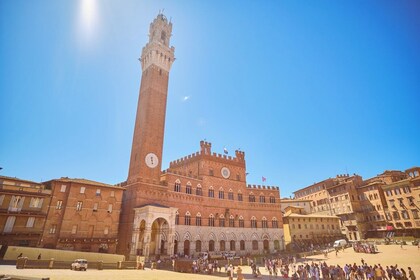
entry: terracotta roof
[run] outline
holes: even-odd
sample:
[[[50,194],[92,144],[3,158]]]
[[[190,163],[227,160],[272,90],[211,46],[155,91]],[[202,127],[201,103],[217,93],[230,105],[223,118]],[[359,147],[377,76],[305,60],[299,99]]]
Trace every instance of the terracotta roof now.
[[[74,178],[62,177],[59,179],[54,179],[50,181],[70,182],[72,182],[76,183],[92,185],[104,187],[118,188],[122,189],[124,188],[119,186],[107,184],[95,181],[81,178]]]
[[[41,185],[41,183],[27,180],[22,179],[15,177],[1,176],[0,174],[0,179],[12,180],[17,181],[28,183]]]
[[[292,213],[284,215],[284,217],[289,217],[306,218],[334,218],[339,219],[339,217],[335,216],[324,215],[308,214],[301,214]]]

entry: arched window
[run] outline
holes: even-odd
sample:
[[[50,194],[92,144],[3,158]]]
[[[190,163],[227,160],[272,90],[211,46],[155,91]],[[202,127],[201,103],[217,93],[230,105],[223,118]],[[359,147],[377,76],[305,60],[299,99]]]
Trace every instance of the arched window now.
[[[260,193],[259,199],[260,203],[265,203],[265,196],[261,194]]]
[[[209,251],[212,252],[215,250],[215,244],[214,240],[209,240]]]
[[[274,203],[272,204],[276,203],[276,201],[275,197],[270,195],[269,201],[271,202],[269,203]]]
[[[229,227],[235,227],[235,220],[233,215],[232,214],[229,218]]]
[[[249,196],[249,202],[255,202],[255,195],[252,193],[250,193]]]
[[[219,216],[219,227],[225,227],[225,218],[223,214]]]
[[[178,225],[179,225],[179,213],[177,210],[175,217],[175,224]]]
[[[214,198],[214,188],[211,186],[210,185],[208,192],[208,196]]]
[[[190,225],[191,223],[191,216],[190,212],[187,211],[185,215],[185,223],[183,224],[187,225]]]
[[[186,193],[188,194],[192,194],[192,188],[190,183],[187,183],[186,188]]]
[[[214,215],[212,214],[211,213],[208,219],[208,226],[214,227],[215,226]]]
[[[231,240],[230,243],[230,251],[235,251],[235,240]]]
[[[226,250],[225,245],[225,241],[224,240],[220,240],[220,251],[225,251]]]
[[[238,199],[238,201],[243,201],[243,196],[241,192],[239,191],[237,195]]]
[[[202,190],[202,188],[200,184],[198,184],[196,190],[196,195],[198,196],[202,196],[203,195]]]
[[[258,241],[257,240],[253,240],[252,243],[252,250],[258,250]]]
[[[196,218],[196,226],[201,226],[202,225],[201,222],[201,214],[199,213],[197,213]]]
[[[272,220],[272,228],[278,228],[278,221],[276,217],[273,217]]]
[[[240,250],[243,251],[245,250],[245,241],[244,240],[240,240]]]
[[[244,228],[244,220],[242,216],[240,216],[239,219],[239,226],[240,228]]]
[[[228,199],[230,200],[234,200],[234,195],[232,189],[229,189],[228,195]]]
[[[181,184],[179,180],[176,180],[174,187],[174,191],[177,192],[181,192]]]
[[[268,228],[268,225],[266,217],[263,217],[261,222],[262,228]]]
[[[201,252],[201,240],[196,240],[196,246],[195,251],[197,252]]]
[[[276,250],[280,250],[280,244],[279,240],[274,240],[274,249]]]
[[[255,216],[254,215],[251,219],[251,228],[257,228],[257,221]]]
[[[224,199],[224,192],[223,188],[220,188],[219,191],[219,199]]]

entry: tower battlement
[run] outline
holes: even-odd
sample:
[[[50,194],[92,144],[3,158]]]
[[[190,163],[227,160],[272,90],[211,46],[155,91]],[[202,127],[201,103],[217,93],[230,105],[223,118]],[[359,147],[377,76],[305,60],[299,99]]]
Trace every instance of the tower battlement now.
[[[267,190],[277,190],[278,192],[279,188],[278,186],[268,186],[262,185],[248,184],[247,187],[248,189],[252,189]]]
[[[170,168],[174,168],[178,167],[183,166],[192,162],[202,159],[202,157],[208,157],[212,159],[220,161],[221,160],[226,164],[232,163],[235,164],[245,164],[245,152],[237,150],[235,152],[236,157],[231,156],[213,152],[211,152],[211,143],[204,141],[200,141],[200,151],[170,162]]]

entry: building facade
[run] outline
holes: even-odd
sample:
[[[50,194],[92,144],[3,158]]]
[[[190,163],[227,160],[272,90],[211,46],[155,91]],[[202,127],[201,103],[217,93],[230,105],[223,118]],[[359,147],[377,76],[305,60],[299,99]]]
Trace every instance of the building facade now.
[[[52,191],[50,204],[49,202],[46,221],[43,231],[42,238],[39,243],[39,247],[80,251],[97,252],[116,253],[116,248],[118,241],[118,226],[120,217],[123,188],[84,179],[61,178],[48,181],[43,184]]]
[[[341,227],[340,218],[336,216],[313,214],[307,213],[303,207],[289,206],[285,208],[285,212],[283,220],[284,226],[285,245],[287,250],[297,251],[308,251],[312,248],[316,248],[317,245],[322,245],[332,243],[336,240],[343,238],[340,227]]]
[[[392,236],[411,236],[420,237],[420,218],[419,214],[420,196],[420,167],[416,167],[406,170],[406,178],[383,186],[383,189],[388,207],[385,210],[387,229],[392,232]]]
[[[342,232],[351,240],[357,240],[369,238],[383,238],[388,236],[403,235],[419,236],[419,217],[418,213],[419,207],[419,168],[415,167],[404,171],[386,171],[374,177],[364,180],[359,175],[339,175],[335,178],[331,178],[304,188],[294,192],[296,199],[311,199],[311,213],[333,215],[340,217]]]
[[[23,246],[30,246],[34,247],[39,246],[47,216],[48,207],[51,197],[51,191],[46,185],[30,181],[10,177],[0,176],[0,244],[4,245]]]
[[[150,26],[149,41],[142,51],[141,59],[142,75],[128,177],[121,185],[125,188],[119,232],[120,232],[118,251],[131,259],[139,255],[170,255],[174,254],[195,255],[206,250],[213,253],[224,251],[234,251],[241,254],[271,252],[282,249],[282,217],[279,205],[279,188],[270,186],[251,186],[246,183],[246,175],[245,152],[235,150],[235,156],[222,155],[211,152],[211,143],[200,141],[200,150],[184,158],[171,162],[169,168],[162,173],[161,166],[169,73],[174,59],[174,48],[170,46],[172,24],[160,13]]]

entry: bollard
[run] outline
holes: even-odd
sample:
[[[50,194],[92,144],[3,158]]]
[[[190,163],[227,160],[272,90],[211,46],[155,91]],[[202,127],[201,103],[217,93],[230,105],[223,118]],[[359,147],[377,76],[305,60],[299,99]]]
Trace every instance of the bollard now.
[[[49,269],[52,269],[54,265],[54,258],[51,258],[49,264]]]
[[[97,269],[99,270],[103,270],[103,261],[98,261],[97,264]]]

